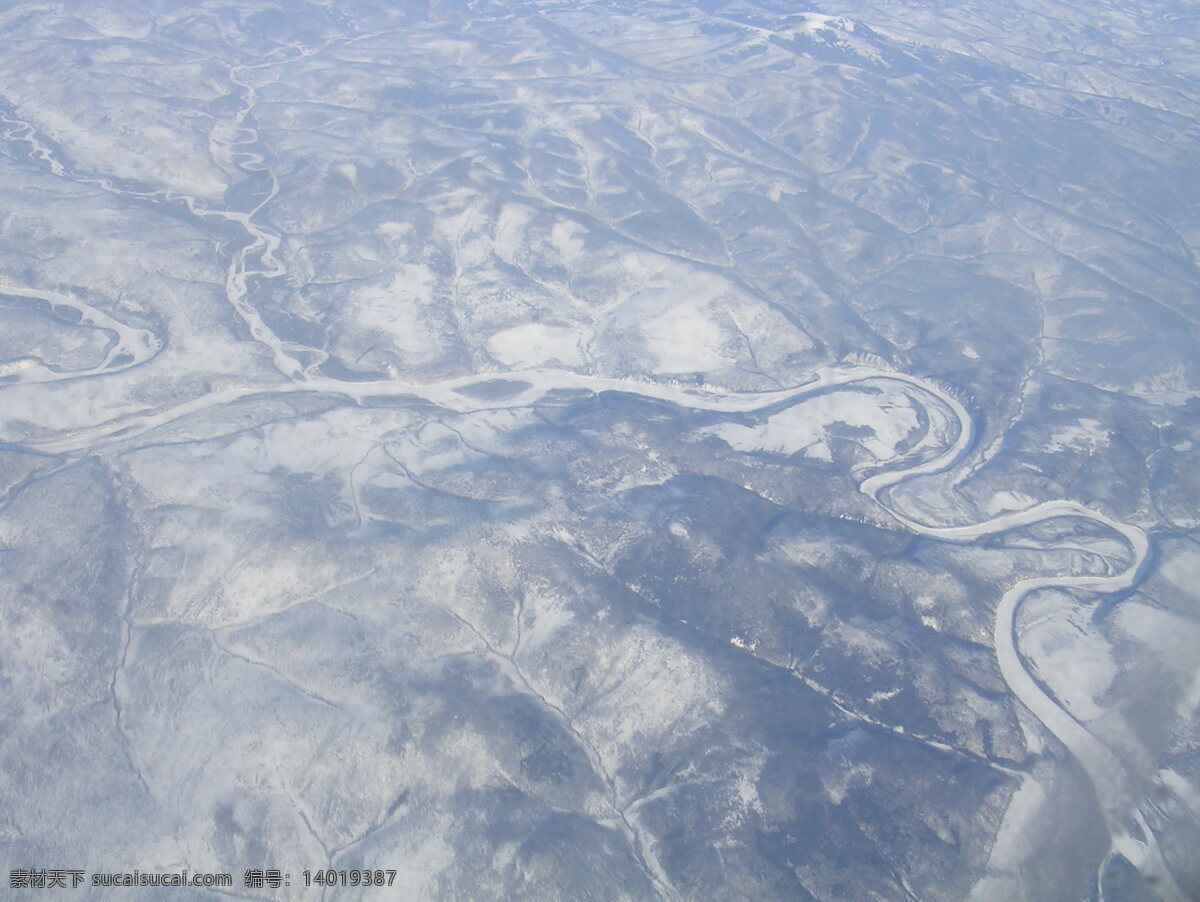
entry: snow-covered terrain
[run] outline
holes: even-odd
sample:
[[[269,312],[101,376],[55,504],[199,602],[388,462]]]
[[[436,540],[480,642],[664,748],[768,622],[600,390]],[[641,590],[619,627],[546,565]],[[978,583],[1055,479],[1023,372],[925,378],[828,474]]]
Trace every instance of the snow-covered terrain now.
[[[178,899],[437,899],[1190,900],[1200,891],[1200,361],[1200,19],[1175,3],[1117,3],[1085,10],[1033,0],[945,5],[842,0],[804,9],[768,2],[467,3],[49,0],[0,9],[0,859],[13,869],[231,872],[233,889],[182,888]],[[393,886],[306,887],[304,870],[394,869]],[[152,899],[162,891],[87,885],[79,899]],[[244,886],[252,868],[282,870],[286,886]]]

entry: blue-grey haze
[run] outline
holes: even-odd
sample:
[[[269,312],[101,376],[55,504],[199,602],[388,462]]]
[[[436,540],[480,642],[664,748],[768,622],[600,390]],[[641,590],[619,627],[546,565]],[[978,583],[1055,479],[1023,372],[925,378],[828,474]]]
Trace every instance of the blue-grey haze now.
[[[1200,898],[1200,14],[1183,2],[1030,0],[547,2],[41,0],[0,9],[0,866],[232,873],[231,891],[78,888],[71,899],[802,900],[1179,902]],[[395,869],[393,887],[305,888],[302,869]],[[243,887],[250,868],[281,868],[290,887]]]

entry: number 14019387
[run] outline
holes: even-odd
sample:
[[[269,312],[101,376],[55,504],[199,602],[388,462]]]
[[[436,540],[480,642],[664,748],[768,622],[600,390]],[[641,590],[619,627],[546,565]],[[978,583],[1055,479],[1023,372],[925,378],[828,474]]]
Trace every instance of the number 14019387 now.
[[[332,869],[305,870],[301,873],[306,886],[393,886],[397,873],[396,869],[344,869],[338,870]]]

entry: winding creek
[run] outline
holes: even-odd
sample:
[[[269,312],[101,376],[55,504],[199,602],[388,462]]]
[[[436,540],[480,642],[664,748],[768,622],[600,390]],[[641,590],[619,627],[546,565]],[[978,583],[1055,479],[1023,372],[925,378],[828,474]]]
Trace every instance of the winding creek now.
[[[1129,565],[1110,575],[1063,574],[1024,578],[1007,589],[996,606],[993,635],[1000,671],[1010,691],[1072,755],[1087,774],[1108,827],[1113,847],[1139,866],[1169,879],[1153,834],[1137,811],[1138,781],[1118,756],[1073,716],[1028,670],[1017,646],[1016,620],[1023,601],[1038,590],[1055,588],[1109,594],[1135,587],[1150,553],[1146,532],[1070,500],[1052,500],[975,523],[950,525],[921,522],[888,501],[890,489],[919,478],[951,470],[969,455],[974,443],[973,423],[964,405],[938,385],[911,375],[863,366],[822,368],[808,383],[791,389],[758,393],[731,393],[544,369],[465,376],[435,383],[346,382],[325,378],[215,392],[164,411],[155,411],[107,423],[68,437],[26,444],[33,450],[54,454],[91,453],[138,439],[198,413],[249,398],[316,393],[370,407],[385,402],[423,403],[453,413],[537,407],[563,391],[595,394],[615,392],[710,412],[753,414],[801,401],[813,394],[889,381],[918,390],[909,397],[930,396],[957,419],[957,435],[939,454],[905,467],[902,458],[863,480],[858,487],[905,528],[917,534],[943,541],[966,543],[1056,519],[1073,518],[1098,524],[1120,536],[1130,552]],[[501,379],[513,386],[509,396],[501,400],[480,403],[470,392]],[[1127,826],[1137,821],[1142,838],[1135,840]]]
[[[57,155],[52,143],[40,139],[32,126],[6,113],[0,118],[7,140],[27,144],[29,158],[44,164],[52,175],[95,186],[128,199],[184,206],[198,221],[215,218],[242,228],[247,237],[230,259],[225,286],[227,298],[256,342],[266,346],[283,381],[210,392],[166,410],[147,410],[58,437],[12,444],[41,454],[70,455],[100,453],[150,435],[157,429],[247,398],[318,394],[364,406],[422,403],[455,413],[535,407],[563,392],[617,392],[698,410],[749,414],[801,401],[819,391],[851,390],[866,383],[893,382],[907,387],[915,401],[924,394],[950,413],[958,432],[940,452],[913,463],[895,460],[861,481],[859,488],[908,531],[937,540],[966,543],[1059,518],[1086,520],[1120,536],[1131,554],[1124,569],[1105,575],[1048,575],[1021,579],[1006,590],[996,606],[993,633],[1000,671],[1011,693],[1068,750],[1087,775],[1107,825],[1113,849],[1159,878],[1169,895],[1170,878],[1152,833],[1139,812],[1140,783],[1128,766],[1037,681],[1026,666],[1019,649],[1015,623],[1024,600],[1045,588],[1104,594],[1120,593],[1137,585],[1149,556],[1149,541],[1145,532],[1071,500],[1053,500],[974,523],[952,524],[926,523],[889,502],[894,487],[953,469],[971,455],[975,438],[973,421],[963,404],[938,385],[915,376],[862,365],[823,368],[803,385],[779,391],[738,393],[545,369],[469,375],[434,383],[344,382],[321,375],[313,364],[304,365],[293,347],[273,333],[253,306],[249,280],[277,278],[286,272],[277,255],[281,239],[253,219],[279,189],[265,157],[253,149],[258,137],[247,117],[255,102],[253,84],[242,77],[249,68],[240,68],[229,76],[243,101],[228,138],[217,148],[244,173],[267,171],[271,190],[249,210],[217,209],[193,197],[169,190],[142,190],[104,177],[75,174]],[[76,311],[79,324],[108,331],[115,337],[102,364],[88,371],[58,373],[40,362],[24,359],[5,373],[8,385],[112,374],[150,362],[162,349],[162,339],[147,330],[130,327],[73,295],[0,283],[0,293],[31,298]],[[515,384],[505,399],[484,402],[470,396],[470,390],[501,379]],[[1136,822],[1140,839],[1130,833]]]

